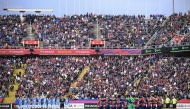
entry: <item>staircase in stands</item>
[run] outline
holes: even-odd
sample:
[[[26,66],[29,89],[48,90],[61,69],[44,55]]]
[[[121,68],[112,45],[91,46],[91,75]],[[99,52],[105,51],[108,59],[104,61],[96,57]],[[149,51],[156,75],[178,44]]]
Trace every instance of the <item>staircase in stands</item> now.
[[[148,77],[148,73],[143,77],[140,76],[140,77],[135,81],[133,85],[136,87],[141,81],[142,79],[143,81],[143,79]],[[128,90],[126,90],[125,95],[128,95],[129,94]],[[148,72],[150,72],[152,68],[152,66],[150,66]],[[135,89],[135,91],[136,91],[136,90]]]
[[[81,81],[86,73],[90,70],[90,66],[85,66],[81,73],[79,75],[77,79],[78,80],[74,80],[76,81],[72,83],[71,86],[72,87],[71,89],[70,87],[69,93],[64,96],[65,98],[66,96],[67,95],[71,95],[72,94],[72,88],[77,88],[76,87],[78,83],[78,81]]]
[[[3,103],[14,103],[16,96],[15,98],[16,92],[18,89],[19,85],[20,84],[15,81],[15,84],[13,84],[14,88],[12,92],[9,88],[8,92],[9,90],[9,97],[5,97],[3,100]],[[26,64],[21,65],[25,67],[24,68],[16,69],[15,67],[14,71],[13,76],[15,76],[20,73],[18,72],[21,72],[21,77],[22,79],[22,74],[23,76],[25,70]]]
[[[33,25],[31,24],[27,24],[27,35],[26,39],[29,40],[34,40],[35,39],[34,34],[32,30]]]

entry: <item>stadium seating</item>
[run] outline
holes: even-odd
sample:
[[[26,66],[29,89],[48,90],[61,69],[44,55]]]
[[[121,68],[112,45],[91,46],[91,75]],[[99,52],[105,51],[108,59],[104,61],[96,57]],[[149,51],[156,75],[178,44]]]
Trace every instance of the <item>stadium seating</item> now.
[[[64,57],[54,57],[46,58],[48,57],[42,58],[29,58],[27,61],[27,65],[25,73],[20,83],[20,85],[16,96],[19,97],[26,96],[24,97],[43,96],[51,96],[55,97],[59,96],[63,96],[70,91],[69,90],[71,83],[75,81],[82,70],[86,63],[85,57],[80,57],[66,56]]]
[[[182,38],[180,43],[183,45],[189,45],[190,39],[190,34],[187,34]]]
[[[180,13],[178,14],[174,14],[170,16],[169,15],[169,19],[168,17],[165,23],[164,21],[164,25],[162,25],[159,29],[156,34],[156,37],[153,37],[153,38],[149,44],[147,45],[149,46],[153,46],[157,48],[157,47],[168,46],[174,45],[179,43],[180,39],[179,41],[175,41],[176,37],[178,37],[183,34],[186,33],[187,33],[188,29],[187,28],[187,24],[186,26],[188,16],[185,14]]]
[[[0,15],[0,47],[3,48],[17,48],[21,42],[23,38],[27,36],[27,27],[25,23],[21,23],[20,20],[20,16],[18,15]]]
[[[0,103],[2,103],[4,98],[5,97],[9,97],[9,91],[12,85],[16,80],[16,77],[13,76],[14,66],[16,66],[16,62],[20,61],[12,58],[0,58],[0,74],[1,72],[0,77]]]
[[[34,21],[35,37],[38,38],[43,39],[45,49],[46,48],[67,48],[72,49],[79,48],[83,48],[85,47],[85,43],[91,39],[94,39],[95,37],[93,33],[93,27],[95,16],[94,16],[91,14],[87,15],[82,15],[64,16],[63,18],[59,18],[54,16],[49,16],[35,17]]]
[[[164,57],[161,55],[153,55],[150,60],[152,65],[151,69],[148,72],[147,76],[144,77],[140,83],[139,83],[137,88],[138,94],[150,94],[152,93],[160,95],[167,95],[171,98],[173,96],[175,96],[180,99],[182,98],[186,98],[189,92],[188,91],[188,82],[189,78],[188,78],[190,66],[189,67],[189,62],[190,62],[189,58],[170,57]]]
[[[100,23],[101,27],[102,38],[108,41],[109,41],[109,45],[106,46],[109,48],[140,48],[145,45],[155,32],[161,25],[163,22],[165,18],[163,15],[156,15],[150,19],[145,19],[145,17],[144,15],[132,16],[123,15],[122,17],[121,15],[115,16],[111,16],[107,15],[100,19]]]
[[[135,57],[137,56],[130,56],[132,57],[124,56],[107,56],[103,57],[99,56],[101,57],[91,57],[90,64],[91,70],[88,72],[86,74],[81,81],[78,82],[77,87],[73,92],[78,98],[82,98],[86,99],[91,98],[96,98],[101,97],[101,94],[103,97],[120,94],[125,94],[126,90],[132,90],[134,83],[137,79],[139,77],[145,73],[146,73],[149,67],[148,68],[149,65],[146,60],[143,60],[143,56]]]
[[[153,46],[156,47],[172,45],[179,44],[188,38],[183,39],[183,38],[179,39],[178,37],[188,33],[188,26],[186,25],[188,21],[188,16],[180,13],[178,14],[173,14],[167,18],[163,15],[151,15],[150,19],[145,19],[144,15],[133,16],[123,15],[111,16],[113,15],[95,15],[91,14],[66,16],[59,18],[55,16],[47,15],[42,16],[28,15],[25,16],[26,21],[20,24],[20,17],[17,15],[1,15],[0,18],[1,19],[0,26],[0,36],[2,37],[0,40],[0,48],[22,48],[21,44],[23,40],[27,35],[27,24],[32,20],[33,29],[32,29],[35,34],[34,38],[43,42],[43,48],[65,48],[72,49],[85,48],[91,40],[97,39],[98,35],[94,33],[94,26],[97,22],[98,17],[98,23],[100,26],[101,35],[102,40],[107,41],[106,48],[141,48],[146,45],[149,47]],[[156,37],[152,37],[155,33]]]
[[[189,58],[182,58],[169,56],[159,55],[150,55],[146,56],[91,56],[85,57],[75,56],[53,57],[44,57],[28,58],[26,70],[20,82],[20,86],[17,92],[17,97],[21,97],[28,98],[36,96],[38,97],[42,97],[46,96],[48,98],[63,96],[68,94],[73,95],[75,99],[97,99],[100,97],[104,98],[113,96],[117,97],[119,95],[126,95],[125,91],[128,91],[128,94],[139,97],[142,95],[160,95],[164,97],[167,95],[171,98],[175,96],[179,99],[186,98],[189,92],[188,89],[189,84],[188,82],[189,78],[188,77],[190,70]],[[90,65],[90,69],[79,82],[77,78],[84,67]],[[76,87],[71,87],[71,82],[77,81]],[[135,82],[140,78],[141,78],[139,82],[135,84]],[[70,95],[66,97],[72,98]]]
[[[122,95],[124,96],[131,95],[138,97],[146,95],[160,95],[164,97],[169,96],[171,99],[173,95],[180,99],[187,98],[189,95],[190,85],[189,81],[190,65],[190,58],[186,57],[178,57],[160,54],[131,56],[117,55],[117,51],[114,52],[114,56],[102,55],[97,55],[102,49],[97,49],[95,56],[36,56],[29,52],[28,53],[31,57],[27,56],[26,62],[23,61],[19,58],[0,58],[0,104],[6,96],[7,97],[13,81],[20,83],[17,91],[16,92],[16,104],[19,104],[19,99],[26,98],[44,97],[51,98],[66,97],[70,99],[92,99],[116,97]],[[97,22],[100,26],[101,36],[101,40],[105,40],[107,44],[106,48],[116,49],[121,48],[127,49],[136,48],[141,48],[145,46],[152,48],[152,47],[156,47],[180,45],[188,45],[190,40],[190,34],[186,24],[188,21],[188,15],[174,14],[166,18],[162,15],[151,15],[150,19],[145,19],[144,15],[135,16],[121,15],[114,16],[110,15],[96,15],[90,14],[66,16],[59,18],[55,16],[43,16],[27,15],[25,23],[20,23],[20,17],[16,15],[0,16],[0,49],[11,49],[23,48],[19,46],[23,40],[27,35],[27,23],[32,22],[35,38],[43,42],[43,47],[53,49],[78,49],[85,48],[87,43],[91,40],[95,40],[97,37],[94,33],[94,26]],[[22,63],[26,63],[26,68],[27,69],[23,69],[24,75],[13,75],[14,68],[18,67]],[[88,68],[84,74],[80,77],[80,74],[84,68]],[[111,50],[105,51],[105,54],[111,54]],[[81,54],[84,54],[91,51],[81,51]],[[48,50],[47,55],[49,51],[53,55],[54,55],[54,51]],[[15,54],[21,52],[23,51],[15,51]],[[61,55],[62,51],[57,51]],[[73,55],[75,55],[75,53],[71,51]],[[33,53],[37,51],[36,48]],[[151,49],[150,52],[155,51]],[[162,50],[160,48],[159,54]],[[75,85],[71,85],[75,82]]]

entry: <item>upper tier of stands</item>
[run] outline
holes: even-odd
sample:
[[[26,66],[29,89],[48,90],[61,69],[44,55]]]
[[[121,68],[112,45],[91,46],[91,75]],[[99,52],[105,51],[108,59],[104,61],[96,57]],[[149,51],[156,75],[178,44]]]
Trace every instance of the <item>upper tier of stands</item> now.
[[[189,15],[180,13],[178,14],[174,14],[168,17],[167,19],[155,34],[155,35],[147,45],[149,48],[152,47],[156,47],[169,46],[180,45],[189,44],[188,38],[189,30]]]
[[[151,15],[149,19],[145,19],[144,15],[133,16],[123,15],[114,15],[116,16],[108,15],[96,15],[90,14],[80,15],[64,16],[60,18],[53,16],[43,15],[45,16],[27,15],[23,17],[25,17],[25,21],[21,23],[19,15],[1,15],[0,18],[1,19],[0,24],[0,48],[19,48],[22,43],[23,39],[27,36],[27,23],[31,23],[33,32],[35,39],[40,40],[43,44],[43,48],[58,48],[79,49],[89,47],[90,40],[95,40],[99,37],[107,42],[105,48],[141,48],[146,45],[146,47],[153,47],[169,46],[177,44],[185,43],[189,43],[187,39],[188,39],[189,28],[187,24],[189,23],[189,15],[178,13],[180,14],[174,14],[168,17],[168,18],[163,15]],[[101,34],[97,34],[93,31],[97,28],[96,24],[99,24]]]
[[[42,39],[44,44],[44,47],[47,48],[72,48],[70,49],[79,48],[84,48],[87,41],[90,41],[91,39],[95,39],[95,34],[94,36],[93,29],[94,23],[96,16],[95,16],[91,14],[87,15],[81,15],[65,16],[62,18],[58,18],[54,16],[47,16],[39,17],[35,17],[34,22],[34,26],[36,38]]]
[[[152,14],[151,19],[145,19],[145,15],[133,16],[121,15],[123,16],[105,16],[101,18],[100,19],[101,31],[102,35],[102,39],[104,39],[109,42],[110,43],[106,46],[109,48],[140,48],[144,46],[149,40],[155,32],[162,24],[165,20],[166,19],[165,16],[161,15],[153,15]]]

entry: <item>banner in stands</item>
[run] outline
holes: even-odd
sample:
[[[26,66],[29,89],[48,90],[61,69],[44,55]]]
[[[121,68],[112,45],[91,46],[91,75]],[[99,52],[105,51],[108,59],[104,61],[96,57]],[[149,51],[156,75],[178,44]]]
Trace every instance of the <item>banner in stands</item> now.
[[[33,54],[46,55],[94,55],[98,54],[111,55],[137,55],[141,54],[141,50],[139,49],[101,49],[98,53],[93,49],[80,49],[76,50],[68,49],[34,49]],[[30,49],[0,49],[0,55],[20,55],[31,54]]]
[[[0,109],[11,109],[11,104],[0,104]]]
[[[98,52],[101,54],[108,55],[137,55],[141,54],[141,49],[102,49]]]
[[[95,50],[91,49],[82,49],[78,50],[66,49],[34,49],[34,50],[33,54],[48,55],[86,55],[97,54]]]
[[[38,45],[38,40],[24,40],[24,44],[33,45]]]
[[[30,54],[30,53],[29,49],[0,49],[0,55],[21,55]]]
[[[68,108],[84,108],[84,103],[69,103]]]
[[[142,50],[142,54],[148,54],[161,53],[166,53],[175,52],[186,51],[190,51],[190,46],[189,45],[185,45],[183,46],[169,47],[158,48],[152,49],[148,49]]]
[[[169,51],[170,49],[170,52],[179,51],[190,51],[190,46],[188,45],[189,46],[184,46],[174,47],[170,47]]]
[[[161,53],[162,52],[161,48],[158,48],[154,49],[150,49],[142,50],[142,54],[148,54]]]
[[[94,103],[90,103],[92,104],[87,103],[87,105],[85,102],[84,107],[85,108],[98,108],[97,102],[96,104]]]
[[[104,45],[105,41],[103,40],[92,40],[91,43],[91,45]]]

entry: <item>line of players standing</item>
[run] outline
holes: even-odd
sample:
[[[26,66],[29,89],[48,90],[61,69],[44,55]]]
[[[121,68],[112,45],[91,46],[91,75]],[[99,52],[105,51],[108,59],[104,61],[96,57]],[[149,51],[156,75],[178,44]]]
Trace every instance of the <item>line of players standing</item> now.
[[[64,105],[65,99],[61,98],[49,98],[43,97],[45,98],[20,98],[22,99],[17,98],[15,102],[19,105],[17,106],[22,109],[23,107],[23,109],[38,108],[56,108],[60,109],[61,108],[59,107],[64,108]]]
[[[164,100],[162,96],[155,96],[143,97],[143,96],[138,99],[134,99],[134,101],[131,101],[126,98],[107,98],[109,97],[103,98],[99,98],[98,103],[98,105],[99,109],[161,109],[165,106],[163,105],[166,104],[166,108],[169,108],[170,107],[170,103],[173,103],[173,109],[177,109],[176,108],[177,101],[174,96],[172,100],[170,100],[167,96]],[[132,97],[131,99],[133,99]],[[132,105],[134,106],[131,106]]]

